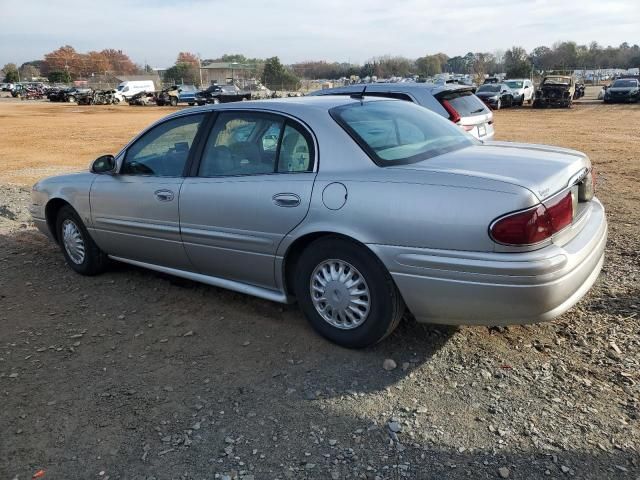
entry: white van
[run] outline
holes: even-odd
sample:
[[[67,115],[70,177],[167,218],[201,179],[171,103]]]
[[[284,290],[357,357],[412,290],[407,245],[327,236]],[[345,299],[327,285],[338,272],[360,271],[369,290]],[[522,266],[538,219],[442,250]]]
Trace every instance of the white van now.
[[[154,82],[151,80],[140,80],[138,81],[125,81],[119,84],[114,95],[121,101],[128,100],[134,95],[138,93],[145,92],[154,92],[156,89]]]

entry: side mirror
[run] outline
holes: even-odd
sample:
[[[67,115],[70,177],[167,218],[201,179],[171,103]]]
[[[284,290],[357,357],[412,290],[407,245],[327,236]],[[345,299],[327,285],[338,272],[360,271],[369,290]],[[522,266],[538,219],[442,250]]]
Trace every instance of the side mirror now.
[[[116,163],[114,155],[104,155],[99,157],[92,163],[91,168],[91,172],[96,174],[113,173],[116,168]]]
[[[524,89],[529,89],[529,87],[530,86],[526,85],[525,84]]]

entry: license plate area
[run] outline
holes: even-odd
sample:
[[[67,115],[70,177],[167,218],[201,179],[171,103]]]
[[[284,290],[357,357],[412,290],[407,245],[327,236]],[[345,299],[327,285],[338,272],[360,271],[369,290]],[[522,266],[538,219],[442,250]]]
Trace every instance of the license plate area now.
[[[487,134],[487,130],[486,125],[483,124],[478,126],[478,133],[479,137],[486,136]]]

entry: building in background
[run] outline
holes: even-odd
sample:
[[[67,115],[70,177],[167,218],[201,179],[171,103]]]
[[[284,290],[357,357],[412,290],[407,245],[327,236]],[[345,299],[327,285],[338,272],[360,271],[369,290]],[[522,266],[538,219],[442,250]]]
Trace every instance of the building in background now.
[[[226,84],[235,84],[242,88],[254,82],[256,73],[256,65],[250,64],[243,64],[235,62],[213,62],[201,66],[200,71],[202,79],[202,86],[206,88],[207,86],[215,84],[225,85]]]

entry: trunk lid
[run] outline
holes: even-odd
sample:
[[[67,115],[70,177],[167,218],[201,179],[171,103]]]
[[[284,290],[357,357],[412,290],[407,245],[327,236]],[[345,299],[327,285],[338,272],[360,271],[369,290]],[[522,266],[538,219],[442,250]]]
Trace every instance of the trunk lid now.
[[[568,187],[579,174],[590,168],[590,161],[586,155],[577,151],[553,146],[497,142],[487,142],[482,145],[473,146],[445,154],[417,163],[388,168],[397,168],[430,171],[483,178],[515,185],[528,189],[541,201]]]

